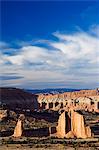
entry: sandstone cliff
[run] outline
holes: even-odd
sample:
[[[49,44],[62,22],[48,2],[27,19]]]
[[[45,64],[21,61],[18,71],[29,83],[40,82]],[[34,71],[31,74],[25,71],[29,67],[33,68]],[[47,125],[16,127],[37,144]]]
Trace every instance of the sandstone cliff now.
[[[38,97],[38,101],[43,100],[41,99],[45,99],[49,101],[51,100],[49,99],[75,99],[81,97],[86,97],[95,96],[99,95],[99,92],[96,90],[82,90],[80,91],[71,92],[67,92],[60,94],[50,94],[46,95],[44,94],[40,94]]]

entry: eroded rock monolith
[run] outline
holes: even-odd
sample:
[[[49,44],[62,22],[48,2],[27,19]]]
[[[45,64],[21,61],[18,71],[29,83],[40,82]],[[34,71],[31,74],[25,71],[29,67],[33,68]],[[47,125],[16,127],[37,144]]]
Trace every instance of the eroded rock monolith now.
[[[90,127],[85,127],[84,120],[84,119],[83,115],[82,115],[77,112],[74,112],[72,109],[71,114],[71,129],[74,134],[77,138],[84,138],[91,137],[91,132]]]
[[[23,114],[21,114],[18,119],[14,132],[13,136],[16,137],[21,137],[22,136],[23,128],[23,124],[24,118],[25,118]]]
[[[80,138],[87,138],[91,137],[91,130],[89,126],[86,127],[85,124],[83,115],[79,113],[72,110],[71,111],[67,113],[66,111],[65,113],[65,111],[61,113],[60,117],[59,115],[58,125],[56,129],[57,129],[57,131],[56,136],[60,138],[65,138],[63,137],[70,138],[75,138],[73,137]]]
[[[56,132],[57,136],[58,137],[62,138],[65,137],[65,129],[66,125],[65,116],[65,110],[59,117],[57,129],[57,134]]]

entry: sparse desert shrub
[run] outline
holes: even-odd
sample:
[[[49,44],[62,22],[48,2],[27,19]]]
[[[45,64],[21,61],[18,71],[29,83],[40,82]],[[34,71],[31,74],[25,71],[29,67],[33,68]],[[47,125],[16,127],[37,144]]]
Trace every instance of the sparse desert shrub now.
[[[42,148],[44,146],[42,144],[38,144],[34,147],[38,148]]]
[[[50,143],[53,144],[54,144],[54,140],[52,139],[50,139]]]
[[[67,144],[65,140],[63,140],[63,146],[66,146]]]
[[[8,147],[8,145],[5,146]]]
[[[41,142],[41,144],[46,144],[46,140],[44,138]]]
[[[28,143],[29,148],[32,148],[33,145],[29,144]]]
[[[25,139],[22,143],[23,144],[27,144],[28,143]]]
[[[75,148],[75,150],[78,150],[79,146],[80,146],[79,143],[73,143],[73,148]]]
[[[14,144],[14,142],[12,138],[10,137],[7,142],[7,144]]]
[[[4,143],[4,139],[2,137],[1,143],[3,144]]]
[[[49,138],[51,139],[56,139],[58,137],[53,136],[51,137]]]
[[[26,140],[29,144],[30,141],[30,138],[27,137]]]

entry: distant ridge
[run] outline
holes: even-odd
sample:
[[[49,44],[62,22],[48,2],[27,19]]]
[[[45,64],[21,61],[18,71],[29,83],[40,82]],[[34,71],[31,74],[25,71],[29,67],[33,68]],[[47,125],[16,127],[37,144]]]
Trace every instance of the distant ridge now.
[[[49,94],[48,93],[52,94],[56,94],[60,93],[69,92],[79,91],[83,89],[74,89],[64,88],[58,88],[54,89],[50,88],[52,89],[28,89],[24,90],[30,93],[37,94],[43,93],[41,94],[47,94],[45,93]],[[84,89],[84,90],[88,90],[86,89]]]
[[[0,103],[3,104],[4,104],[10,108],[15,108],[15,107],[19,108],[32,109],[36,109],[37,107],[37,96],[26,91],[21,89],[15,88],[8,88],[2,87],[4,88],[0,88]]]

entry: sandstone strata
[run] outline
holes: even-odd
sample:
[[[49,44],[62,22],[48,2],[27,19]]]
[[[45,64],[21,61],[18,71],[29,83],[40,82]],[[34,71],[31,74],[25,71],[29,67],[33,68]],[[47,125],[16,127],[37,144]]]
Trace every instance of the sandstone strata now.
[[[42,100],[43,99],[50,100],[54,98],[58,98],[61,99],[59,98],[68,99],[66,98],[71,99],[82,97],[96,96],[99,95],[98,91],[96,90],[81,90],[81,91],[67,92],[60,94],[50,94],[46,95],[44,94],[40,94],[38,97],[38,101]]]
[[[56,111],[61,109],[61,108],[68,111],[72,109],[75,110],[84,110],[92,112],[92,111],[99,112],[99,91],[97,90],[83,90],[79,91],[71,92],[67,92],[60,94],[47,94],[49,95],[42,94],[38,95],[38,102],[40,107],[38,108],[41,109],[49,109],[54,110]]]

